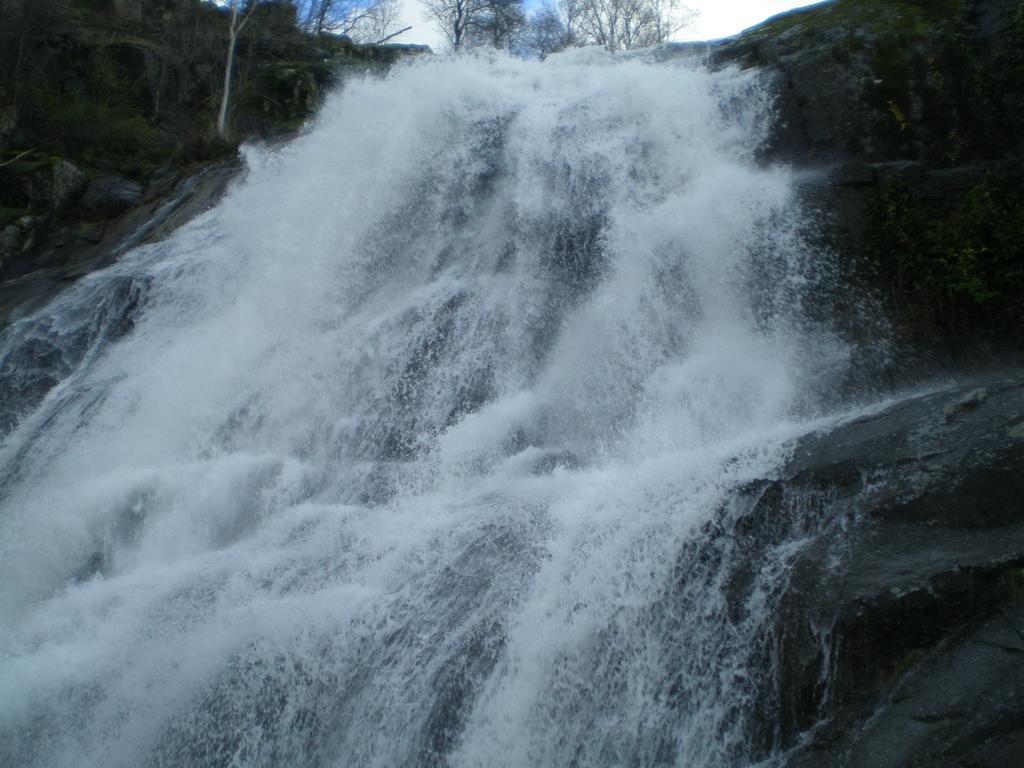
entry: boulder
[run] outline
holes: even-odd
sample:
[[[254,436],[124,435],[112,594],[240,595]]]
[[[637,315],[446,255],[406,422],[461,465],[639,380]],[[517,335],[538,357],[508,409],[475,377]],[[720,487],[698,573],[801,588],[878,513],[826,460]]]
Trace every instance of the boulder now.
[[[115,216],[137,205],[142,202],[144,189],[140,184],[121,177],[108,176],[99,178],[91,182],[85,192],[82,202],[83,208],[91,214],[106,218]]]
[[[88,183],[88,177],[74,164],[61,158],[17,160],[0,168],[0,181],[4,188],[0,198],[5,204],[21,208],[31,207],[34,211],[61,212],[76,202]]]
[[[88,177],[72,163],[58,158],[51,165],[51,181],[50,198],[52,202],[52,208],[57,211],[62,210],[75,201],[80,194],[85,190],[88,183]]]

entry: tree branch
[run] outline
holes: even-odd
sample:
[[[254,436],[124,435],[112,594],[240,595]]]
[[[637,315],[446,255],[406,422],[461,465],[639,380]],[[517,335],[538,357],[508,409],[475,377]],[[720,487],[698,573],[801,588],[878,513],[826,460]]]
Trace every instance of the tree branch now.
[[[36,151],[36,148],[32,148],[22,152],[18,154],[12,158],[4,162],[0,163],[0,168],[4,167],[8,165],[12,164],[23,157],[32,153]]]
[[[374,45],[381,45],[394,38],[412,29],[411,25],[403,28],[375,42]]]

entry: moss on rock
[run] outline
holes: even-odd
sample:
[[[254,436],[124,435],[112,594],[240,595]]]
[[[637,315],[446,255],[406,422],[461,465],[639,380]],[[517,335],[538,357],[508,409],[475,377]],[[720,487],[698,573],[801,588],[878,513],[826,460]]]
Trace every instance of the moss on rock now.
[[[770,66],[783,73],[791,94],[782,100],[783,121],[799,126],[803,132],[805,160],[845,154],[865,160],[912,159],[947,166],[981,158],[994,159],[1021,148],[1024,132],[1024,7],[1010,0],[837,0],[778,16],[724,44],[717,55],[745,66]],[[821,130],[818,124],[832,122],[832,130]],[[826,84],[833,92],[824,95]]]
[[[939,189],[901,178],[887,182],[866,198],[863,255],[874,282],[883,288],[897,314],[919,334],[937,331],[954,338],[992,335],[1007,338],[1024,333],[1024,163],[1017,161],[993,167],[976,183],[961,189]]]

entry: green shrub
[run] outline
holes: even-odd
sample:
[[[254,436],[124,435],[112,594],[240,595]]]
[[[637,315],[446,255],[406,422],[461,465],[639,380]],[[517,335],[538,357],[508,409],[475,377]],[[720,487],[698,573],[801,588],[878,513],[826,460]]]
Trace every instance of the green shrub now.
[[[866,203],[864,256],[876,283],[883,288],[897,314],[924,332],[937,327],[953,337],[976,334],[1009,338],[1024,331],[1024,167],[1018,162],[989,173],[984,180],[964,191],[930,199],[905,180],[885,185]]]
[[[110,107],[96,102],[43,96],[40,100],[37,126],[39,136],[48,148],[82,166],[107,170],[137,178],[147,175],[154,166],[165,160],[173,150],[173,143],[160,129],[127,107]]]

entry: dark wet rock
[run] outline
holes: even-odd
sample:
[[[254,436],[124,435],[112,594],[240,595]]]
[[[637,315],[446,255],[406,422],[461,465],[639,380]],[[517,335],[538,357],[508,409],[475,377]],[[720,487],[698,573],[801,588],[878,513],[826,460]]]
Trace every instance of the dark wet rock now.
[[[240,159],[236,158],[207,166],[173,184],[171,195],[157,198],[150,204],[130,213],[119,228],[124,238],[119,247],[122,251],[130,247],[164,239],[175,230],[200,214],[214,207],[230,185],[242,171],[243,165]]]
[[[943,411],[947,420],[955,418],[958,414],[978,408],[988,397],[988,391],[984,388],[977,388],[967,393],[962,397],[955,401],[944,406]]]
[[[64,209],[71,203],[85,190],[88,183],[88,177],[71,162],[59,159],[52,163],[51,173],[50,198],[52,202],[52,208],[59,211]]]
[[[72,327],[62,327],[45,317],[28,321],[15,336],[0,333],[0,436],[7,434],[20,420],[22,416],[34,410],[50,392],[80,364],[92,346],[100,340],[113,341],[123,336],[133,328],[138,309],[148,289],[148,281],[123,278],[112,282],[97,299],[93,307],[78,318],[78,324]]]
[[[213,206],[241,169],[241,162],[235,161],[207,167],[178,184],[168,199],[160,199],[138,207],[107,225],[76,223],[59,232],[46,258],[36,258],[36,264],[48,265],[0,283],[0,437],[10,431],[25,413],[31,412],[71,372],[99,337],[114,341],[132,330],[137,312],[148,289],[146,282],[128,279],[111,282],[103,295],[97,297],[92,313],[82,316],[78,327],[54,329],[46,315],[31,317],[31,313],[52,299],[70,283],[96,269],[107,266],[131,247],[161,240],[183,224]]]
[[[20,228],[15,224],[11,224],[0,230],[0,269],[19,254],[22,241],[22,233]]]
[[[62,158],[16,160],[0,167],[0,204],[31,209],[38,212],[62,212],[77,201],[89,182],[88,177],[74,164]]]
[[[877,180],[876,169],[869,164],[857,161],[851,161],[842,164],[833,170],[829,179],[832,184],[843,186],[851,186],[874,185]]]
[[[80,222],[67,228],[68,240],[66,244],[71,245],[96,244],[102,240],[104,233],[104,227],[100,224],[88,222]]]
[[[1024,172],[1024,12],[1018,0],[832,0],[781,14],[736,36],[711,43],[666,46],[658,56],[698,57],[716,67],[758,68],[774,88],[777,121],[759,155],[765,163],[788,162],[804,170],[804,203],[816,218],[815,245],[834,253],[847,289],[834,297],[829,314],[839,317],[840,331],[860,343],[883,332],[863,319],[887,314],[893,320],[891,338],[904,349],[893,366],[919,373],[923,366],[971,365],[988,355],[1019,349],[1024,333],[1024,280],[1020,271],[1024,197],[1019,192]],[[900,369],[871,373],[900,378]]]
[[[166,166],[156,170],[153,174],[146,189],[144,199],[146,203],[168,195],[173,190],[175,186],[181,179],[181,175],[180,171],[172,166]]]
[[[82,207],[90,214],[106,218],[115,216],[139,204],[142,200],[144,190],[141,184],[120,177],[109,176],[96,179],[89,184],[82,200]]]
[[[1015,112],[1022,80],[1016,48],[1021,34],[1019,4],[1009,0],[970,0],[966,2],[899,0],[879,4],[870,0],[838,0],[780,15],[714,46],[710,57],[717,63],[766,68],[776,81],[779,121],[771,152],[798,163],[827,163],[848,157],[869,161],[916,159],[947,166],[962,163],[967,157],[993,157],[1018,148],[1021,136]]]
[[[793,750],[785,763],[793,768],[820,766],[859,768],[965,765],[995,768],[1020,751],[1024,729],[1024,416],[1024,370],[912,398],[800,441],[780,483],[769,483],[743,524],[747,528],[767,527],[796,508],[818,519],[801,545],[776,620],[775,682],[763,695],[774,703],[764,716],[777,719],[775,748]]]
[[[17,128],[19,116],[19,111],[15,105],[5,105],[0,108],[0,141],[7,139]]]
[[[174,185],[170,194],[137,206],[114,220],[103,223],[78,222],[52,233],[47,219],[41,219],[34,233],[45,242],[30,261],[13,259],[7,264],[0,258],[0,333],[10,323],[36,310],[63,288],[83,275],[112,263],[129,248],[163,239],[177,228],[213,206],[242,168],[241,162],[236,159],[203,168]],[[12,236],[20,252],[29,246],[29,226],[22,221]],[[0,257],[6,243],[7,229],[0,232]],[[25,267],[25,271],[14,271],[17,266]]]
[[[112,9],[115,14],[123,18],[138,21],[142,19],[143,15],[143,5],[142,0],[113,0]]]
[[[921,174],[918,179],[922,184],[922,195],[931,198],[946,198],[952,195],[962,193],[984,182],[986,174],[991,170],[991,165],[983,164],[976,164],[964,166],[935,169],[926,174]]]
[[[809,746],[792,757],[789,764],[792,768],[809,768],[826,765],[842,768],[902,768],[906,766],[969,766],[973,768],[1003,768],[1017,764],[1024,753],[1024,675],[1020,670],[1024,656],[1024,640],[1019,633],[1024,623],[1024,609],[1017,606],[1002,611],[971,629],[955,634],[934,651],[921,653],[890,691],[887,701],[872,717],[853,720],[838,718],[820,728]]]

